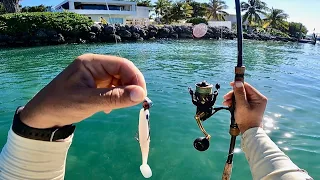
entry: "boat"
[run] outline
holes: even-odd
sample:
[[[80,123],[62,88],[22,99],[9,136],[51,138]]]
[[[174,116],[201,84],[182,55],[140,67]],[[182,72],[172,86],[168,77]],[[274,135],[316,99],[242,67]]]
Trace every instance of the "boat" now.
[[[301,43],[307,43],[315,45],[316,43],[316,39],[312,40],[308,39],[299,39],[298,42]]]

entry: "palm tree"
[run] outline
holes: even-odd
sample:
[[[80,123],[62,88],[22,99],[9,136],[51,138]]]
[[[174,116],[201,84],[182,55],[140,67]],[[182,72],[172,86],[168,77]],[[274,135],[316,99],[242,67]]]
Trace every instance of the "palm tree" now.
[[[280,30],[288,30],[289,26],[288,22],[286,21],[289,16],[288,14],[284,13],[284,11],[280,9],[273,9],[272,7],[270,14],[267,15],[267,17],[264,22],[263,28],[265,28],[269,27]]]
[[[168,0],[158,0],[155,4],[155,12],[158,17],[160,16],[163,17],[169,10],[171,6],[171,2]]]
[[[228,8],[228,7],[225,2],[226,1],[218,0],[210,0],[210,1],[207,8],[208,17],[208,21],[211,17],[211,19],[220,21],[221,20],[225,21],[225,17],[223,17],[229,14],[225,11],[224,10]]]
[[[20,11],[19,5],[19,1],[21,0],[0,0],[0,3],[2,3],[7,13],[15,13]]]
[[[198,17],[202,18],[207,15],[207,3],[202,3],[194,1],[190,1],[192,2],[188,3],[191,7],[192,5],[193,11],[192,17],[194,17],[198,18]]]
[[[261,15],[266,15],[266,11],[270,10],[269,9],[266,3],[260,0],[248,0],[248,4],[247,2],[241,2],[241,11],[246,11],[244,15],[243,16],[243,22],[248,21],[249,26],[252,26],[257,23],[258,24],[260,24],[262,21]]]
[[[184,2],[180,1],[182,2],[177,2],[173,4],[172,5],[169,10],[170,11],[167,11],[163,17],[165,19],[165,23],[170,23],[174,21],[177,21],[182,19],[186,19],[192,17],[193,12],[193,8],[188,3]]]

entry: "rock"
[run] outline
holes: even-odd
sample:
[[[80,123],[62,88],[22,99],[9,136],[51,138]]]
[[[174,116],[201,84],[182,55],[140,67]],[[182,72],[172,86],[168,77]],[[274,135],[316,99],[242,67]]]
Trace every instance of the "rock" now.
[[[125,25],[126,30],[130,30],[130,26],[129,25]]]
[[[243,34],[243,38],[246,39],[252,39],[252,35],[244,32]]]
[[[179,35],[176,33],[174,33],[170,35],[170,38],[177,39],[179,38]]]
[[[35,35],[36,38],[39,39],[44,40],[42,39],[47,39],[48,37],[48,35],[42,30],[38,30]]]
[[[185,39],[186,38],[193,38],[193,35],[189,33],[181,33],[180,35],[179,33],[179,38]]]
[[[65,40],[62,34],[59,34],[55,35],[52,39],[51,37],[51,42],[59,44],[65,43]]]
[[[118,30],[122,31],[126,31],[127,30],[125,26],[123,25],[122,25],[118,28],[121,28]]]
[[[157,32],[158,28],[157,27],[153,25],[149,25],[148,28],[149,32],[151,30],[156,30]]]
[[[46,30],[45,33],[51,38],[58,34],[57,31],[53,30],[49,29],[51,30]]]
[[[145,40],[141,37],[137,39],[137,41],[141,41]]]
[[[115,27],[107,25],[104,25],[104,33],[107,34],[112,34],[116,31]]]
[[[157,34],[157,30],[151,29],[150,31],[149,29],[148,37],[151,38],[155,37]]]
[[[9,38],[9,36],[7,35],[0,34],[0,42],[7,42]]]
[[[174,26],[173,28],[175,32],[180,33],[182,32],[182,28],[179,26]]]
[[[123,31],[121,31],[117,32],[118,35],[123,38],[129,38],[133,35],[127,30]]]
[[[161,38],[167,38],[170,34],[170,29],[164,27],[164,28],[159,29],[158,32],[158,37]]]
[[[99,33],[102,32],[102,26],[100,24],[96,24],[95,22],[95,24],[91,26],[91,31],[95,33]]]
[[[96,33],[93,32],[89,32],[88,38],[90,42],[97,42],[97,38]]]
[[[83,44],[85,44],[87,41],[81,38],[79,38],[78,41],[78,43]]]
[[[34,36],[35,37],[31,37],[29,41],[30,44],[35,45],[41,45],[41,40],[40,40]]]
[[[139,30],[140,37],[146,38],[147,34],[146,30],[142,29]]]
[[[191,31],[193,31],[191,26],[181,26],[182,32],[180,33],[184,33],[191,34],[194,33]]]
[[[272,39],[270,35],[260,33],[256,35],[260,38],[259,39],[266,41],[267,41]]]
[[[140,34],[136,33],[132,33],[132,39],[137,40],[140,38]]]
[[[131,26],[130,28],[130,32],[132,33],[136,32],[134,33],[138,33],[140,29],[138,26]]]
[[[110,42],[121,42],[122,40],[120,36],[119,35],[111,34],[110,36],[109,34],[108,40],[109,38]]]
[[[114,26],[116,31],[120,31],[120,25],[119,24],[115,24]]]
[[[165,25],[164,28],[169,29],[170,33],[171,33],[175,32],[172,26],[170,25]]]

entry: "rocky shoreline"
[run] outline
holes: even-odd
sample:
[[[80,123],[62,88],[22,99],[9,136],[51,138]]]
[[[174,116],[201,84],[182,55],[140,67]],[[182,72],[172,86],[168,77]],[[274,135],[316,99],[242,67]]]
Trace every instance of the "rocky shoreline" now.
[[[36,30],[33,32],[23,32],[14,35],[0,34],[0,47],[13,47],[36,46],[52,45],[74,43],[83,43],[116,42],[139,41],[157,39],[163,39],[167,38],[172,39],[193,39],[192,26],[178,26],[164,25],[163,27],[159,27],[151,25],[147,26],[142,26],[114,25],[106,25],[94,24],[93,26],[85,28],[81,32],[75,31],[58,32],[54,30],[42,29]],[[209,27],[206,35],[199,39],[232,39],[236,38],[236,33],[224,27]],[[264,41],[296,42],[298,40],[294,38],[288,38],[266,35],[268,34],[250,34],[244,33],[243,35],[244,39],[248,39]]]

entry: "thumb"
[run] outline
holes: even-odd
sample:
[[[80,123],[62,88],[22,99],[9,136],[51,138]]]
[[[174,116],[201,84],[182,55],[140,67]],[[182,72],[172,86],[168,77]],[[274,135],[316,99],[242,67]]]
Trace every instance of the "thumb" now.
[[[234,84],[233,88],[235,97],[236,104],[240,105],[241,106],[245,106],[249,103],[247,101],[246,92],[244,86],[244,84],[240,81],[236,81]]]
[[[144,100],[146,96],[146,92],[145,91],[142,87],[135,85],[131,85],[127,86],[107,88],[89,89],[91,90],[89,100],[87,101],[91,106],[95,106],[100,111],[108,109],[115,109],[124,108],[136,105],[140,103]]]

